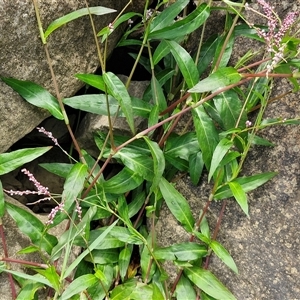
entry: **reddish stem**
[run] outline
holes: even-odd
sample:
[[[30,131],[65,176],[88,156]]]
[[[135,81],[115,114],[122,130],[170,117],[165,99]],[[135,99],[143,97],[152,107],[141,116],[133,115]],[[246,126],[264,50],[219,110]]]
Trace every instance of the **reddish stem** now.
[[[24,264],[22,265],[27,265],[35,267],[44,268],[42,269],[46,269],[49,267],[45,264],[37,263],[23,260],[11,258],[9,257],[2,257],[1,259],[0,257],[0,261],[5,261],[15,263]]]
[[[0,218],[0,232],[2,243],[3,250],[4,254],[5,257],[0,260],[4,260],[8,258],[8,252],[6,242],[5,234],[3,229],[2,218]],[[17,298],[17,294],[14,282],[12,275],[13,274],[7,273],[9,279],[10,287],[11,287],[12,299],[16,299]]]
[[[223,217],[227,202],[226,201],[225,199],[223,202],[222,208],[220,212],[218,220],[213,234],[212,240],[216,240],[216,238],[220,228],[221,221]],[[211,255],[211,254],[207,256],[206,259],[204,267],[204,269],[207,269],[208,267]]]

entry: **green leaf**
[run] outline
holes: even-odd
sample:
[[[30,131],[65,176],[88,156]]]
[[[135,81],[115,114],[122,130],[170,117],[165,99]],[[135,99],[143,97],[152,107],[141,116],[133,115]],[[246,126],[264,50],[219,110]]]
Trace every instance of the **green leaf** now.
[[[6,207],[8,214],[13,218],[21,232],[28,236],[31,239],[32,243],[40,247],[44,250],[49,254],[51,253],[52,249],[57,242],[56,237],[47,233],[46,234],[46,229],[44,224],[37,218],[31,213],[19,207],[7,202]]]
[[[165,27],[165,22],[161,29],[155,29],[160,28],[159,26],[151,30],[148,36],[149,39],[164,39],[173,40],[177,38],[188,34],[194,31],[202,25],[206,20],[209,16],[210,12],[210,7],[206,4],[201,4],[190,14],[186,17],[181,20],[177,21],[169,26]],[[157,23],[160,21],[158,19]]]
[[[225,264],[237,274],[238,274],[238,270],[236,265],[234,261],[228,251],[218,242],[214,240],[212,241],[211,242],[209,246],[213,251]]]
[[[187,84],[188,88],[192,88],[193,87],[198,83],[199,79],[199,74],[196,66],[192,58],[188,52],[176,42],[174,41],[166,41],[166,42],[170,49],[172,54],[174,57],[183,76]]]
[[[93,251],[92,252],[92,253],[87,255],[85,258],[85,260],[90,262],[93,263],[105,265],[108,264],[114,264],[118,262],[119,253],[119,249],[109,249],[101,250],[103,249],[98,249]]]
[[[229,40],[228,40],[227,33],[226,31],[226,35],[222,36],[218,39],[219,43],[218,43],[216,51],[214,57],[215,55],[215,59],[212,65],[212,68],[215,68],[215,65],[217,61],[217,59],[220,55],[223,48],[224,43],[227,42],[227,43],[218,66],[218,70],[220,68],[226,67],[226,66],[228,63],[232,53],[234,42],[234,35],[232,34],[229,38]],[[232,20],[230,20],[231,25],[232,24]],[[226,19],[229,20],[229,19],[230,18]]]
[[[127,274],[127,270],[129,265],[132,252],[132,246],[130,250],[128,246],[121,250],[121,251],[119,255],[119,267],[120,275],[123,282],[124,280],[124,279]]]
[[[52,288],[54,288],[53,287],[49,281],[44,277],[39,274],[34,275],[30,275],[23,272],[15,271],[7,269],[3,269],[4,272],[9,273],[15,276],[25,279],[35,282],[38,282],[48,286]],[[1,272],[1,268],[0,270]]]
[[[148,145],[152,155],[154,168],[154,176],[152,180],[151,190],[153,191],[158,185],[162,177],[163,173],[165,169],[165,160],[164,155],[158,144],[152,141],[147,137],[143,136],[144,139]]]
[[[150,157],[143,154],[141,154],[136,151],[132,151],[132,149],[131,149],[127,147],[120,149],[114,156],[114,158],[119,158],[126,167],[134,172],[138,174],[145,179],[149,181],[152,181],[154,176],[153,169],[153,162]]]
[[[127,226],[132,226],[132,223],[128,216],[128,207],[126,199],[124,195],[125,194],[123,194],[119,196],[117,202],[117,207],[120,218],[121,219],[122,219]]]
[[[110,234],[121,241],[125,242],[123,243],[141,244],[143,243],[143,240],[138,236],[134,230],[130,230],[126,228],[117,226],[114,228],[113,228]]]
[[[38,247],[34,245],[30,245],[30,246],[24,248],[19,251],[18,250],[18,254],[25,254],[37,252],[40,250],[39,247]]]
[[[178,284],[176,286],[175,294],[177,300],[196,299],[196,293],[192,285],[190,280],[189,280],[183,275],[182,275],[179,280]]]
[[[72,296],[77,294],[81,292],[95,284],[99,281],[97,277],[95,275],[91,274],[85,274],[73,280],[63,293],[60,298],[60,300],[69,300]]]
[[[209,172],[208,178],[208,182],[210,181],[213,175],[220,164],[220,163],[226,154],[229,149],[233,146],[233,142],[227,139],[228,138],[223,138],[218,144],[215,149],[211,160],[211,166]]]
[[[138,282],[137,287],[132,293],[130,296],[130,300],[147,300],[151,299],[160,300],[160,299],[164,300],[167,298],[161,298],[162,296],[160,291],[157,286],[157,292],[160,292],[160,296],[159,294],[156,298],[153,292],[155,284],[147,284]]]
[[[0,179],[0,217],[1,219],[4,215],[5,211],[5,202],[3,190],[2,183]]]
[[[102,115],[108,115],[106,99],[106,94],[87,94],[89,95],[72,96],[74,97],[62,99],[65,104],[73,108],[92,113]],[[140,99],[136,98],[131,98],[133,113],[134,111],[134,115],[143,117],[147,118],[150,112],[152,105]],[[119,104],[117,100],[109,95],[107,97],[109,105],[111,115],[116,115],[119,108]],[[125,115],[122,111],[122,109],[120,109],[117,116],[121,117],[125,117]]]
[[[38,282],[33,282],[28,280],[22,288],[18,294],[16,300],[25,300],[23,299],[30,300],[34,300],[35,298],[35,293],[39,290],[45,287],[44,286],[44,285]]]
[[[206,70],[213,60],[216,49],[219,39],[217,35],[213,35],[205,42],[201,48],[201,49],[198,62],[197,67],[199,74],[200,75]]]
[[[236,300],[236,299],[228,289],[209,271],[198,267],[193,267],[189,268],[185,268],[184,271],[185,275],[199,288],[209,295],[219,300]]]
[[[199,152],[199,145],[198,143],[196,134],[193,132],[189,132],[182,135],[176,135],[174,134],[170,135],[170,136],[166,142],[165,151],[164,151],[166,156],[170,156],[175,158],[179,157],[183,159],[188,161],[190,156]]]
[[[267,172],[265,173],[257,174],[252,176],[236,178],[234,181],[239,184],[245,193],[246,193],[253,190],[262,185],[273,178],[278,173],[274,172]],[[229,198],[233,196],[233,194],[230,188],[229,189],[229,185],[225,185],[218,189],[217,190],[215,196],[214,194],[214,199],[217,200],[221,200],[227,198]]]
[[[242,111],[243,104],[239,98],[236,92],[231,90],[225,92],[218,95],[213,99],[215,107],[219,114],[222,123],[219,125],[223,126],[224,130],[228,130],[234,128],[239,120],[238,128],[245,128],[245,123],[247,119],[247,115],[245,110]],[[242,115],[240,118],[240,113]]]
[[[240,81],[242,77],[237,71],[235,68],[231,67],[224,67],[217,69],[217,71],[213,73],[208,77],[202,80],[193,87],[188,90],[191,93],[200,93],[212,91],[216,91],[222,88]]]
[[[113,31],[109,28],[109,26],[104,27],[101,31],[97,33],[97,36],[103,36],[102,40],[100,41],[103,43],[109,35],[115,30],[123,23],[127,21],[131,18],[135,16],[143,17],[141,14],[133,12],[128,12],[130,13],[126,13],[121,16],[112,24],[113,28]]]
[[[109,299],[112,300],[130,300],[129,296],[130,296],[132,292],[136,289],[137,284],[137,280],[135,279],[133,280],[131,280],[117,286],[111,291]]]
[[[40,166],[49,172],[59,176],[63,178],[66,178],[70,172],[73,166],[73,164],[63,163],[43,163],[38,165]]]
[[[129,218],[131,218],[137,214],[140,210],[144,203],[146,197],[145,195],[145,191],[143,190],[135,189],[133,192],[132,199],[130,203],[128,205],[128,214]],[[136,192],[138,193],[135,193]]]
[[[270,146],[272,147],[276,145],[275,144],[271,142],[264,138],[260,137],[256,135],[248,134],[248,140],[252,142],[251,143],[255,145]]]
[[[246,215],[248,216],[248,210],[247,195],[242,186],[236,181],[230,181],[232,182],[228,182],[229,187],[234,197]]]
[[[159,260],[176,260],[183,261],[196,260],[206,255],[207,251],[206,246],[205,246],[190,242],[174,244],[172,246],[163,248],[158,248],[154,250],[154,254],[156,259]]]
[[[142,276],[143,282],[148,283],[152,280],[153,275],[155,274],[156,268],[156,264],[153,263],[153,259],[152,255],[149,250],[150,246],[152,248],[151,244],[152,242],[152,234],[149,234],[147,238],[148,248],[146,244],[145,243],[140,254],[140,265],[142,273]]]
[[[191,178],[191,182],[195,185],[197,185],[199,181],[203,170],[204,164],[202,153],[202,152],[199,151],[199,152],[192,154],[191,155],[189,158],[189,174]]]
[[[87,94],[85,95],[74,96],[72,97],[63,99],[63,103],[73,108],[92,113],[102,115],[108,115],[107,108],[106,99],[106,95],[104,94]],[[109,105],[109,108],[111,115],[115,115],[118,109],[119,105],[118,101],[111,96],[108,95],[107,97]],[[120,115],[119,113],[118,116]]]
[[[166,298],[156,283],[153,282],[152,284],[153,288],[153,292],[152,299],[161,300],[165,300]],[[136,299],[138,300],[142,299],[140,298]],[[149,285],[148,288],[150,287]]]
[[[105,89],[105,84],[102,76],[101,75],[89,74],[76,74],[75,77],[87,84],[100,90],[105,92],[106,88]]]
[[[44,38],[47,39],[48,36],[54,31],[63,25],[67,24],[67,23],[83,16],[91,14],[100,15],[116,12],[116,10],[100,6],[95,7],[83,8],[70,13],[59,18],[54,21],[49,25],[44,34]]]
[[[155,105],[157,105],[159,109],[159,111],[162,111],[166,109],[167,107],[167,103],[164,94],[163,90],[155,76],[152,76],[151,82],[152,98],[153,101]]]
[[[200,148],[202,153],[204,163],[207,169],[210,170],[211,160],[216,147],[219,141],[219,137],[213,121],[206,113],[203,106],[199,106],[192,111],[194,123],[196,131],[198,142]]]
[[[166,179],[162,177],[160,183],[159,182],[159,187],[163,197],[165,200],[168,207],[174,216],[182,225],[187,232],[192,232],[193,230],[194,224],[195,222],[191,212],[190,207],[187,201]]]
[[[42,155],[48,151],[53,147],[51,146],[47,146],[49,147],[30,148],[22,149],[14,151],[8,153],[4,153],[0,154],[0,175],[2,175],[10,172],[21,166],[22,166],[26,163],[31,161],[37,158]]]
[[[156,65],[158,64],[160,60],[164,57],[170,52],[170,47],[169,49],[168,45],[165,40],[162,40],[159,44],[155,50],[153,54],[152,61],[153,59],[153,64]]]
[[[57,291],[55,292],[59,292],[60,288],[60,280],[59,276],[56,271],[55,267],[53,265],[45,269],[39,269],[35,268],[34,270],[40,274],[42,275],[49,280],[49,281],[53,286],[53,288]]]
[[[105,230],[102,234],[98,236],[96,240],[91,243],[88,248],[81,253],[72,263],[67,269],[64,274],[63,277],[63,279],[69,276],[73,270],[77,267],[82,260],[84,258],[94,250],[96,246],[100,244],[102,240],[104,240],[106,236],[116,224],[119,221],[117,220],[108,227]]]
[[[171,5],[166,8],[153,19],[150,24],[150,32],[154,32],[164,28],[174,23],[174,20],[179,14],[187,5],[189,2],[189,0],[178,0]]]
[[[64,118],[62,113],[58,102],[56,98],[52,95],[45,89],[39,85],[30,81],[23,81],[11,78],[0,77],[2,81],[3,81],[8,85],[28,102],[33,105],[48,110],[51,115],[60,120],[63,120]]]
[[[132,190],[139,186],[143,181],[143,179],[140,175],[126,167],[124,168],[123,168],[121,172],[114,176],[110,179],[102,183],[105,192],[107,193],[118,194],[122,194]]]
[[[64,204],[63,209],[65,210],[57,213],[53,221],[53,223],[51,223],[50,227],[53,227],[62,222],[67,216],[66,212],[69,212],[70,208],[75,205],[75,200],[78,196],[79,194],[82,190],[84,186],[85,179],[88,174],[88,170],[87,166],[81,163],[76,163],[72,168],[66,179],[65,183],[64,184],[64,189],[62,195],[62,200]]]
[[[61,256],[64,249],[68,244],[73,243],[74,239],[79,235],[84,235],[85,231],[89,229],[89,225],[91,221],[97,210],[97,207],[94,206],[89,208],[87,212],[85,214],[81,222],[76,226],[71,225],[69,229],[64,232],[60,237],[58,242],[55,247],[53,247],[51,255],[51,261],[55,261],[59,259]],[[86,246],[86,244],[83,245]]]
[[[103,77],[104,81],[108,88],[111,94],[118,102],[125,116],[129,126],[133,134],[135,134],[135,129],[133,111],[132,107],[131,98],[124,84],[123,83],[117,76],[110,72],[108,72],[103,74]]]

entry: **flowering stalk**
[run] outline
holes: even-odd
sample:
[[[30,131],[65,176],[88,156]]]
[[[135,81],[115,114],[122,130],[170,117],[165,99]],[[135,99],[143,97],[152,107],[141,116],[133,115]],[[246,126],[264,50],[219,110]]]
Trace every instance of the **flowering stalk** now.
[[[298,12],[289,12],[286,16],[282,22],[270,4],[264,0],[256,0],[262,8],[264,15],[268,21],[268,31],[263,30],[259,28],[256,29],[258,36],[264,39],[267,46],[267,51],[272,55],[271,63],[267,66],[267,70],[266,77],[284,58],[284,52],[286,48],[286,43],[283,43],[282,40],[286,33],[296,21],[297,15],[298,17]],[[245,6],[246,9],[254,11],[247,3]]]

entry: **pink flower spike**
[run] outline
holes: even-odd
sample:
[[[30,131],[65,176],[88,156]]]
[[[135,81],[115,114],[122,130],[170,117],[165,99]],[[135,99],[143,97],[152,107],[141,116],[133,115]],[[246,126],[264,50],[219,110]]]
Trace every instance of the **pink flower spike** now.
[[[36,127],[38,131],[44,134],[53,141],[56,146],[59,146],[59,144],[56,138],[54,137],[52,133],[44,129],[46,128],[43,127]]]

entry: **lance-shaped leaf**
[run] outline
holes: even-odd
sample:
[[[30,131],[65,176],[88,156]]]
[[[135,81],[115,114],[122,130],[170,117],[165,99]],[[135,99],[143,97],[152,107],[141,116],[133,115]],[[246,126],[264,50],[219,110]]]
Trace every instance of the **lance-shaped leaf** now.
[[[220,116],[221,124],[224,130],[228,130],[234,128],[237,124],[239,128],[245,128],[245,123],[247,120],[247,115],[245,110],[242,110],[242,105],[243,105],[236,92],[231,90],[225,92],[218,95],[213,99],[215,107],[218,112]],[[236,123],[239,119],[239,124]],[[242,114],[241,116],[240,118],[240,114]]]
[[[170,156],[175,158],[179,157],[185,160],[189,160],[190,155],[197,153],[200,150],[196,134],[193,132],[189,132],[182,135],[170,135],[170,136],[166,142],[165,153],[165,155]]]
[[[158,30],[162,29],[174,23],[174,20],[179,14],[187,5],[189,2],[189,0],[178,0],[171,5],[166,8],[159,14],[154,18],[150,25],[150,32],[154,32]]]
[[[149,181],[152,181],[154,176],[153,167],[153,162],[150,157],[137,152],[129,148],[122,148],[121,150],[117,152],[114,156],[114,158],[119,158],[126,167],[135,172],[145,179]]]
[[[164,39],[173,40],[177,38],[188,34],[194,31],[202,25],[206,20],[209,16],[210,12],[210,7],[206,4],[201,4],[190,14],[186,17],[181,20],[177,21],[171,25],[157,30],[153,30],[149,33],[148,38],[151,39]]]
[[[50,150],[53,146],[47,146],[49,147],[30,148],[22,149],[14,151],[8,153],[4,153],[0,154],[0,175],[2,175],[8,173],[25,164],[26,163],[31,161],[42,155],[46,152]]]
[[[156,259],[161,260],[161,259],[166,260],[175,260],[186,261],[199,259],[199,258],[204,256],[208,253],[207,252],[206,246],[193,243],[189,242],[191,243],[185,243],[175,244],[169,247],[162,248],[158,248],[154,250],[154,254]]]
[[[125,116],[129,126],[133,134],[135,134],[134,116],[132,107],[131,98],[124,84],[123,83],[117,76],[110,72],[108,72],[103,74],[103,77],[104,81],[108,88],[111,94],[118,102]]]
[[[72,168],[66,179],[65,183],[64,184],[64,189],[62,195],[62,202],[64,203],[63,210],[62,212],[58,212],[55,217],[53,221],[53,224],[49,225],[52,227],[58,224],[64,220],[67,216],[66,212],[69,212],[71,207],[75,205],[75,200],[78,196],[79,194],[82,190],[84,186],[85,179],[88,173],[88,169],[87,166],[81,163],[76,163]]]
[[[2,81],[3,81],[8,85],[22,97],[28,102],[35,106],[46,109],[51,115],[60,120],[63,120],[64,118],[62,113],[58,102],[56,98],[52,95],[45,89],[39,85],[30,81],[23,81],[11,78],[0,77]]]
[[[170,52],[170,47],[169,49],[168,45],[165,40],[162,40],[159,44],[155,50],[153,54],[153,64],[155,65],[159,64],[157,63]]]
[[[117,220],[108,227],[106,229],[103,233],[98,236],[96,240],[91,243],[88,248],[79,255],[71,264],[67,269],[64,274],[63,278],[65,278],[69,276],[72,271],[76,268],[83,259],[84,258],[94,250],[96,246],[100,244],[102,240],[104,240],[106,236],[116,224],[118,220]]]
[[[90,94],[88,95],[81,95],[63,99],[63,103],[73,108],[92,113],[102,115],[108,115],[106,99],[106,95],[102,94]],[[134,114],[143,117],[147,118],[150,112],[152,105],[140,99],[135,98],[131,98],[132,103],[132,107]],[[115,116],[119,108],[119,104],[117,100],[108,94],[108,99],[110,114]],[[119,109],[118,116],[125,117],[121,109],[120,111]]]
[[[246,193],[253,190],[262,185],[274,177],[278,173],[274,172],[265,172],[267,173],[257,174],[252,176],[236,178],[234,181],[238,183]],[[229,189],[229,185],[226,185],[219,188],[214,196],[215,201],[216,200],[221,200],[227,198],[229,198],[233,196],[233,194],[230,188]]]
[[[168,182],[165,178],[162,177],[160,183],[159,182],[159,187],[163,197],[165,200],[168,207],[176,219],[180,222],[187,232],[192,232],[193,230],[194,224],[195,222],[191,212],[190,207],[186,199],[174,188],[172,184]]]
[[[57,238],[45,232],[45,225],[36,217],[31,213],[26,210],[7,202],[6,207],[8,214],[13,218],[21,232],[28,236],[31,239],[32,243],[40,247],[44,250],[49,254],[54,246],[57,242]]]
[[[44,38],[47,39],[48,36],[55,30],[71,21],[72,21],[83,16],[91,14],[100,15],[116,12],[116,10],[100,6],[95,7],[83,8],[70,13],[57,19],[50,24],[46,30],[44,34]]]
[[[85,95],[74,96],[72,97],[63,99],[64,104],[65,104],[73,108],[92,113],[102,115],[108,115],[107,109],[107,105],[106,101],[107,99],[108,101],[110,113],[111,115],[115,115],[118,110],[119,105],[118,101],[111,96],[108,95],[106,100],[106,94],[87,94]],[[120,113],[117,115],[120,116]]]
[[[73,166],[72,164],[64,163],[43,163],[38,165],[40,166],[49,172],[59,176],[63,178],[66,178],[71,170]]]
[[[0,270],[1,272],[3,271],[11,274],[16,276],[17,278],[19,277],[23,279],[30,280],[30,281],[42,283],[44,285],[46,285],[52,288],[53,288],[52,284],[44,277],[39,274],[31,275],[28,274],[23,272],[15,271],[8,269],[2,269],[0,266]]]
[[[101,75],[89,74],[76,74],[75,77],[89,85],[98,89],[102,91],[105,91],[105,84],[102,76]]]
[[[197,68],[200,76],[203,72],[204,72],[212,61],[214,57],[219,38],[217,35],[213,35],[202,45],[197,66]]]
[[[53,286],[54,289],[58,292],[59,292],[60,286],[60,280],[59,276],[56,271],[55,267],[53,265],[45,269],[39,269],[35,268],[34,270],[38,273],[42,275],[49,280],[49,281]]]
[[[190,267],[192,268],[188,268],[184,269],[184,272],[187,277],[199,288],[209,295],[219,300],[236,300],[236,299],[228,289],[209,271],[198,267]]]
[[[143,136],[145,137],[143,137],[148,145],[152,155],[153,160],[154,172],[154,176],[152,180],[152,184],[151,188],[152,192],[158,185],[162,177],[163,173],[165,169],[165,160],[164,155],[158,144],[152,141],[147,137]]]
[[[210,168],[211,162],[214,151],[219,141],[219,137],[213,121],[206,113],[203,106],[199,106],[193,110],[193,118],[197,136],[198,141],[202,154],[204,163],[208,171]]]
[[[242,77],[237,71],[235,68],[231,67],[222,67],[224,68],[220,68],[215,72],[213,73],[208,77],[202,80],[189,90],[190,93],[200,93],[212,91],[215,91],[222,88],[240,81]]]
[[[194,288],[193,285],[190,280],[189,280],[183,275],[182,275],[177,285],[176,284],[175,296],[176,294],[176,299],[196,299],[196,293]]]
[[[174,41],[166,41],[166,43],[169,47],[184,78],[187,84],[188,88],[192,88],[193,87],[198,83],[199,79],[199,74],[196,66],[192,58],[188,52],[176,42]]]
[[[167,108],[167,104],[162,87],[161,86],[155,76],[152,76],[151,82],[152,98],[154,103],[158,106],[160,112],[166,109]]]
[[[234,197],[246,215],[248,216],[248,210],[247,195],[242,186],[236,181],[232,181],[228,183],[230,189]]]
[[[209,182],[214,173],[220,164],[220,163],[227,152],[233,145],[233,142],[225,138],[220,141],[215,149],[212,157],[210,171],[209,169],[208,182]]]
[[[197,185],[199,181],[203,170],[204,164],[202,153],[202,152],[199,151],[199,152],[192,154],[189,158],[189,175],[190,173],[191,180],[194,185]]]
[[[104,190],[106,193],[119,194],[125,193],[132,190],[140,185],[143,181],[144,180],[142,176],[126,167],[120,172],[114,176],[110,179],[104,182],[103,181],[103,186]]]
[[[99,282],[99,280],[95,275],[91,274],[85,274],[73,280],[63,293],[59,299],[62,300],[66,300],[71,299],[72,296],[77,294],[85,290],[91,286]]]
[[[130,247],[129,245],[122,249],[119,255],[119,266],[121,279],[124,281],[125,276],[126,276],[128,268],[129,265],[132,252],[132,247]]]
[[[209,244],[210,247],[217,256],[230,268],[237,274],[238,274],[238,270],[236,265],[233,259],[227,250],[218,242],[214,240]]]

